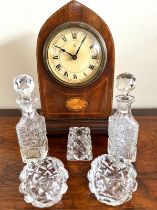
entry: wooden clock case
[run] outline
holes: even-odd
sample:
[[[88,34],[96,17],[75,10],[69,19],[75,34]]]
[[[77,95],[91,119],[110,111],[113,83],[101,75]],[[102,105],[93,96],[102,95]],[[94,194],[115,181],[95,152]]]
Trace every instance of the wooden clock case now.
[[[45,22],[40,31],[38,36],[37,45],[37,65],[39,85],[41,101],[42,111],[43,115],[45,116],[48,134],[57,134],[68,132],[69,126],[89,126],[92,132],[99,133],[107,133],[107,129],[108,119],[112,112],[113,85],[114,69],[114,45],[111,33],[108,27],[104,21],[95,13],[88,8],[81,4],[76,1],[71,1],[64,6],[55,13]],[[89,85],[80,88],[72,87],[67,87],[58,83],[50,74],[47,70],[44,63],[43,54],[44,45],[48,37],[53,30],[60,25],[67,22],[78,22],[76,21],[89,24],[93,27],[100,33],[106,44],[107,52],[107,62],[105,67],[103,71],[96,81]],[[71,101],[75,102],[70,104],[71,108],[70,109],[67,105],[70,99]],[[75,104],[76,100],[81,106]],[[78,109],[76,108],[82,106],[83,107]]]

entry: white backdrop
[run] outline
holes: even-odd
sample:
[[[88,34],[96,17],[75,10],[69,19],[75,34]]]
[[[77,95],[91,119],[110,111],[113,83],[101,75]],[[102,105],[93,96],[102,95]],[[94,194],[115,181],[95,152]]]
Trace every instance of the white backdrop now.
[[[95,1],[87,0],[81,0],[79,1],[93,10],[103,18],[108,25],[112,33],[114,39],[116,54],[115,77],[120,73],[125,72],[129,72],[135,75],[137,79],[137,87],[132,94],[136,97],[136,102],[134,103],[134,107],[139,108],[157,108],[157,0],[151,0],[99,0]],[[13,85],[12,80],[19,74],[26,73],[32,76],[36,83],[35,93],[39,96],[37,80],[36,61],[36,39],[41,26],[49,16],[62,6],[68,2],[68,0],[9,0],[0,0],[0,81],[0,108],[18,108],[15,102],[16,98],[16,95],[13,89]],[[114,94],[118,93],[114,90]],[[41,107],[39,103],[37,107]]]

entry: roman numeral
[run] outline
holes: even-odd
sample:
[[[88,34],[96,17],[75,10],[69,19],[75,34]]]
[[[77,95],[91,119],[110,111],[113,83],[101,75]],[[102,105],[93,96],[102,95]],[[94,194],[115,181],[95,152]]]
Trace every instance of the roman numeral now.
[[[53,59],[58,59],[59,57],[58,56],[54,56]]]
[[[62,38],[66,43],[67,41],[66,37],[62,35]]]
[[[77,33],[72,33],[72,37],[73,39],[77,39]]]
[[[61,65],[59,64],[57,65],[56,66],[57,70],[59,71],[61,69]]]
[[[63,76],[68,78],[68,74],[65,70],[64,74],[65,75]]]
[[[93,55],[92,58],[93,59],[97,59],[97,55]]]
[[[83,72],[84,75],[87,76],[87,74]]]
[[[89,67],[92,71],[93,70],[95,66],[90,64]]]
[[[89,47],[91,50],[94,46],[94,44],[93,44]]]
[[[73,74],[73,79],[77,79],[77,75],[75,74]]]

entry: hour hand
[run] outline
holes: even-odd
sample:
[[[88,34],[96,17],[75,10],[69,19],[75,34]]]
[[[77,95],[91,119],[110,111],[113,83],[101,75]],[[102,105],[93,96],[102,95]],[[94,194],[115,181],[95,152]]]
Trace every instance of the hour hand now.
[[[58,48],[63,52],[67,53],[68,54],[73,58],[74,55],[68,52],[64,49],[58,46],[54,46],[57,48]]]

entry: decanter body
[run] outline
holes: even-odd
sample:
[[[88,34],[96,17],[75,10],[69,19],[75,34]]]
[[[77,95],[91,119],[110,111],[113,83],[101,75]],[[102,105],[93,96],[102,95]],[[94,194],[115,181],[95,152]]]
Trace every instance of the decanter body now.
[[[115,114],[114,115],[109,117],[109,124],[108,131],[109,135],[108,144],[108,153],[111,154],[115,155],[119,155],[131,161],[131,162],[135,162],[136,160],[137,146],[138,132],[139,126],[137,122],[134,118],[131,112],[131,103],[133,102],[134,98],[130,96],[126,98],[122,96],[118,96],[117,98],[118,104],[118,108]]]
[[[137,122],[132,115],[131,109],[131,105],[134,101],[134,97],[130,95],[129,96],[129,92],[133,90],[135,87],[136,78],[131,74],[129,73],[123,73],[118,76],[116,82],[116,88],[122,92],[122,94],[117,96],[116,98],[118,103],[118,108],[115,114],[114,115],[109,117],[108,134],[109,134],[108,145],[108,153],[114,155],[119,155],[132,162],[135,162],[136,160],[137,147],[135,146],[137,145],[138,133],[139,126]]]
[[[32,93],[33,87],[30,91],[30,87],[28,85],[29,79],[31,79],[33,83],[33,79],[26,75],[21,75],[15,80],[14,85],[15,90],[19,93],[19,98],[17,99],[17,103],[20,107],[22,111],[22,116],[20,120],[16,126],[17,135],[20,148],[20,150],[23,162],[26,163],[33,160],[41,158],[45,158],[47,156],[48,148],[48,142],[46,134],[46,130],[45,119],[44,117],[39,115],[34,107],[34,104],[37,100],[37,98],[30,96],[31,91]]]

